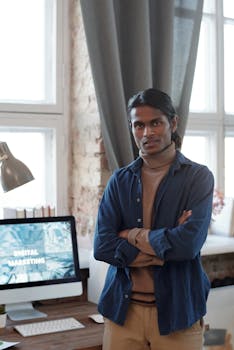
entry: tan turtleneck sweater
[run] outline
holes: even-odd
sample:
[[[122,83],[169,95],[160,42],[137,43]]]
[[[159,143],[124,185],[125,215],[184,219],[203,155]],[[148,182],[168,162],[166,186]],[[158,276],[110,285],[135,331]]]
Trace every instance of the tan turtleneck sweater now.
[[[131,276],[133,285],[132,290],[132,301],[134,302],[148,304],[154,304],[155,301],[153,275],[153,265],[163,265],[163,261],[156,257],[155,253],[149,242],[148,235],[154,219],[152,209],[158,187],[160,183],[167,173],[172,162],[173,162],[175,155],[175,146],[173,142],[171,145],[162,152],[152,156],[145,155],[141,153],[140,154],[143,160],[143,164],[141,173],[143,192],[143,228],[135,228],[130,230],[128,234],[128,241],[139,249],[140,251],[137,257],[131,265]]]

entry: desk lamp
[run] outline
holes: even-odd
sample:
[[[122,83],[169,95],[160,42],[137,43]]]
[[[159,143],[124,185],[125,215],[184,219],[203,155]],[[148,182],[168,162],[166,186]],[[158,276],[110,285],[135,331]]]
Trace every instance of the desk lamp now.
[[[19,160],[14,157],[10,151],[6,142],[0,142],[0,159],[1,165],[0,169],[1,177],[1,184],[4,192],[7,192],[13,189],[33,180],[34,178],[31,172],[25,164]]]

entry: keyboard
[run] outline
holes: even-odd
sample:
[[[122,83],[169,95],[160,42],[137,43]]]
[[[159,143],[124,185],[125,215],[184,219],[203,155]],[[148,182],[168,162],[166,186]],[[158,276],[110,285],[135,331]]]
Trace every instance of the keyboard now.
[[[19,325],[15,325],[14,327],[21,335],[25,337],[38,335],[51,333],[67,331],[82,328],[86,327],[85,326],[74,318],[73,317],[69,317],[69,318],[58,319],[54,320],[49,320],[37,322],[23,324]]]

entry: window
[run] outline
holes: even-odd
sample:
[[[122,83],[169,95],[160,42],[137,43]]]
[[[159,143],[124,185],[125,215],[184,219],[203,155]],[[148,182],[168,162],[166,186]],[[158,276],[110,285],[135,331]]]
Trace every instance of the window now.
[[[200,132],[194,133],[196,132],[190,132],[190,134],[187,134],[184,140],[183,145],[183,153],[184,155],[201,164],[207,165],[211,168],[213,167],[212,160],[209,153],[210,143],[209,141],[213,139],[211,134],[207,132],[203,132],[203,134]],[[193,146],[196,145],[196,147]]]
[[[215,176],[215,186],[220,190],[224,192],[225,196],[234,196],[234,190],[232,182],[233,175],[232,152],[234,145],[234,102],[233,95],[234,65],[233,67],[234,55],[233,39],[234,33],[234,2],[231,0],[204,0],[203,16],[201,28],[197,60],[194,81],[190,105],[190,114],[182,150],[187,156],[207,165],[213,172]],[[196,151],[195,155],[190,152],[195,149]]]
[[[232,133],[232,135],[227,134],[225,137],[225,192],[228,193],[229,196],[234,197],[233,175],[233,160],[234,140],[234,133]]]
[[[7,143],[13,155],[25,163],[34,175],[35,180],[7,193],[1,193],[1,201],[0,208],[7,207],[18,207],[55,206],[58,214],[65,214],[67,209],[66,187],[67,151],[64,151],[66,139],[66,107],[63,103],[63,66],[64,57],[63,40],[67,33],[67,29],[64,25],[63,18],[66,13],[66,3],[62,0],[0,0],[0,36],[1,44],[0,67],[0,140]]]
[[[214,17],[215,13],[212,4],[214,5],[214,1],[208,1],[204,0],[204,4],[203,17],[200,30],[200,35],[195,76],[193,86],[193,88],[190,105],[190,109],[194,112],[214,112],[216,109],[216,91],[215,87],[216,75],[216,59],[215,24]]]
[[[234,35],[234,17],[233,15],[233,19],[228,19],[225,21],[224,28],[224,93],[225,91],[224,101],[225,109],[226,113],[234,114],[234,107],[233,94],[232,92],[233,88],[234,66],[233,68],[234,56],[234,50],[233,45],[230,45],[233,39]],[[233,6],[234,8],[234,3]]]
[[[0,37],[1,45],[0,68],[0,102],[31,103],[55,103],[55,42],[55,20],[56,2],[52,0],[35,0],[37,1],[23,0],[19,1],[15,0],[0,0]]]
[[[52,176],[49,176],[48,183],[47,182],[47,173],[53,174],[52,168],[48,172],[47,167],[47,160],[56,159],[53,153],[53,141],[54,137],[52,129],[46,128],[41,129],[37,128],[31,129],[24,127],[5,128],[1,127],[0,130],[0,140],[6,140],[12,154],[16,158],[22,161],[27,165],[34,176],[35,180],[6,193],[1,196],[1,205],[4,207],[11,207],[13,202],[15,207],[23,208],[28,207],[35,207],[47,204],[54,206],[55,191],[53,187]],[[47,154],[47,150],[50,150],[50,154]],[[30,146],[30,152],[27,151]]]

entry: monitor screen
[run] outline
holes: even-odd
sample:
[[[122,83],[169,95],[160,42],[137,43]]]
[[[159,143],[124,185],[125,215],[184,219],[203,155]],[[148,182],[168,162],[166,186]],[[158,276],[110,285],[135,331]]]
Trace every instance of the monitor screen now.
[[[9,317],[16,319],[22,319],[22,314],[17,316],[14,309],[20,310],[19,303],[24,307],[25,318],[31,318],[31,313],[37,313],[28,302],[32,302],[38,300],[55,298],[78,295],[82,294],[82,286],[80,276],[77,242],[77,238],[75,226],[75,221],[73,216],[61,216],[59,217],[29,218],[0,220],[0,263],[1,267],[0,274],[0,300],[2,304],[6,304]],[[42,317],[39,313],[36,317]]]

